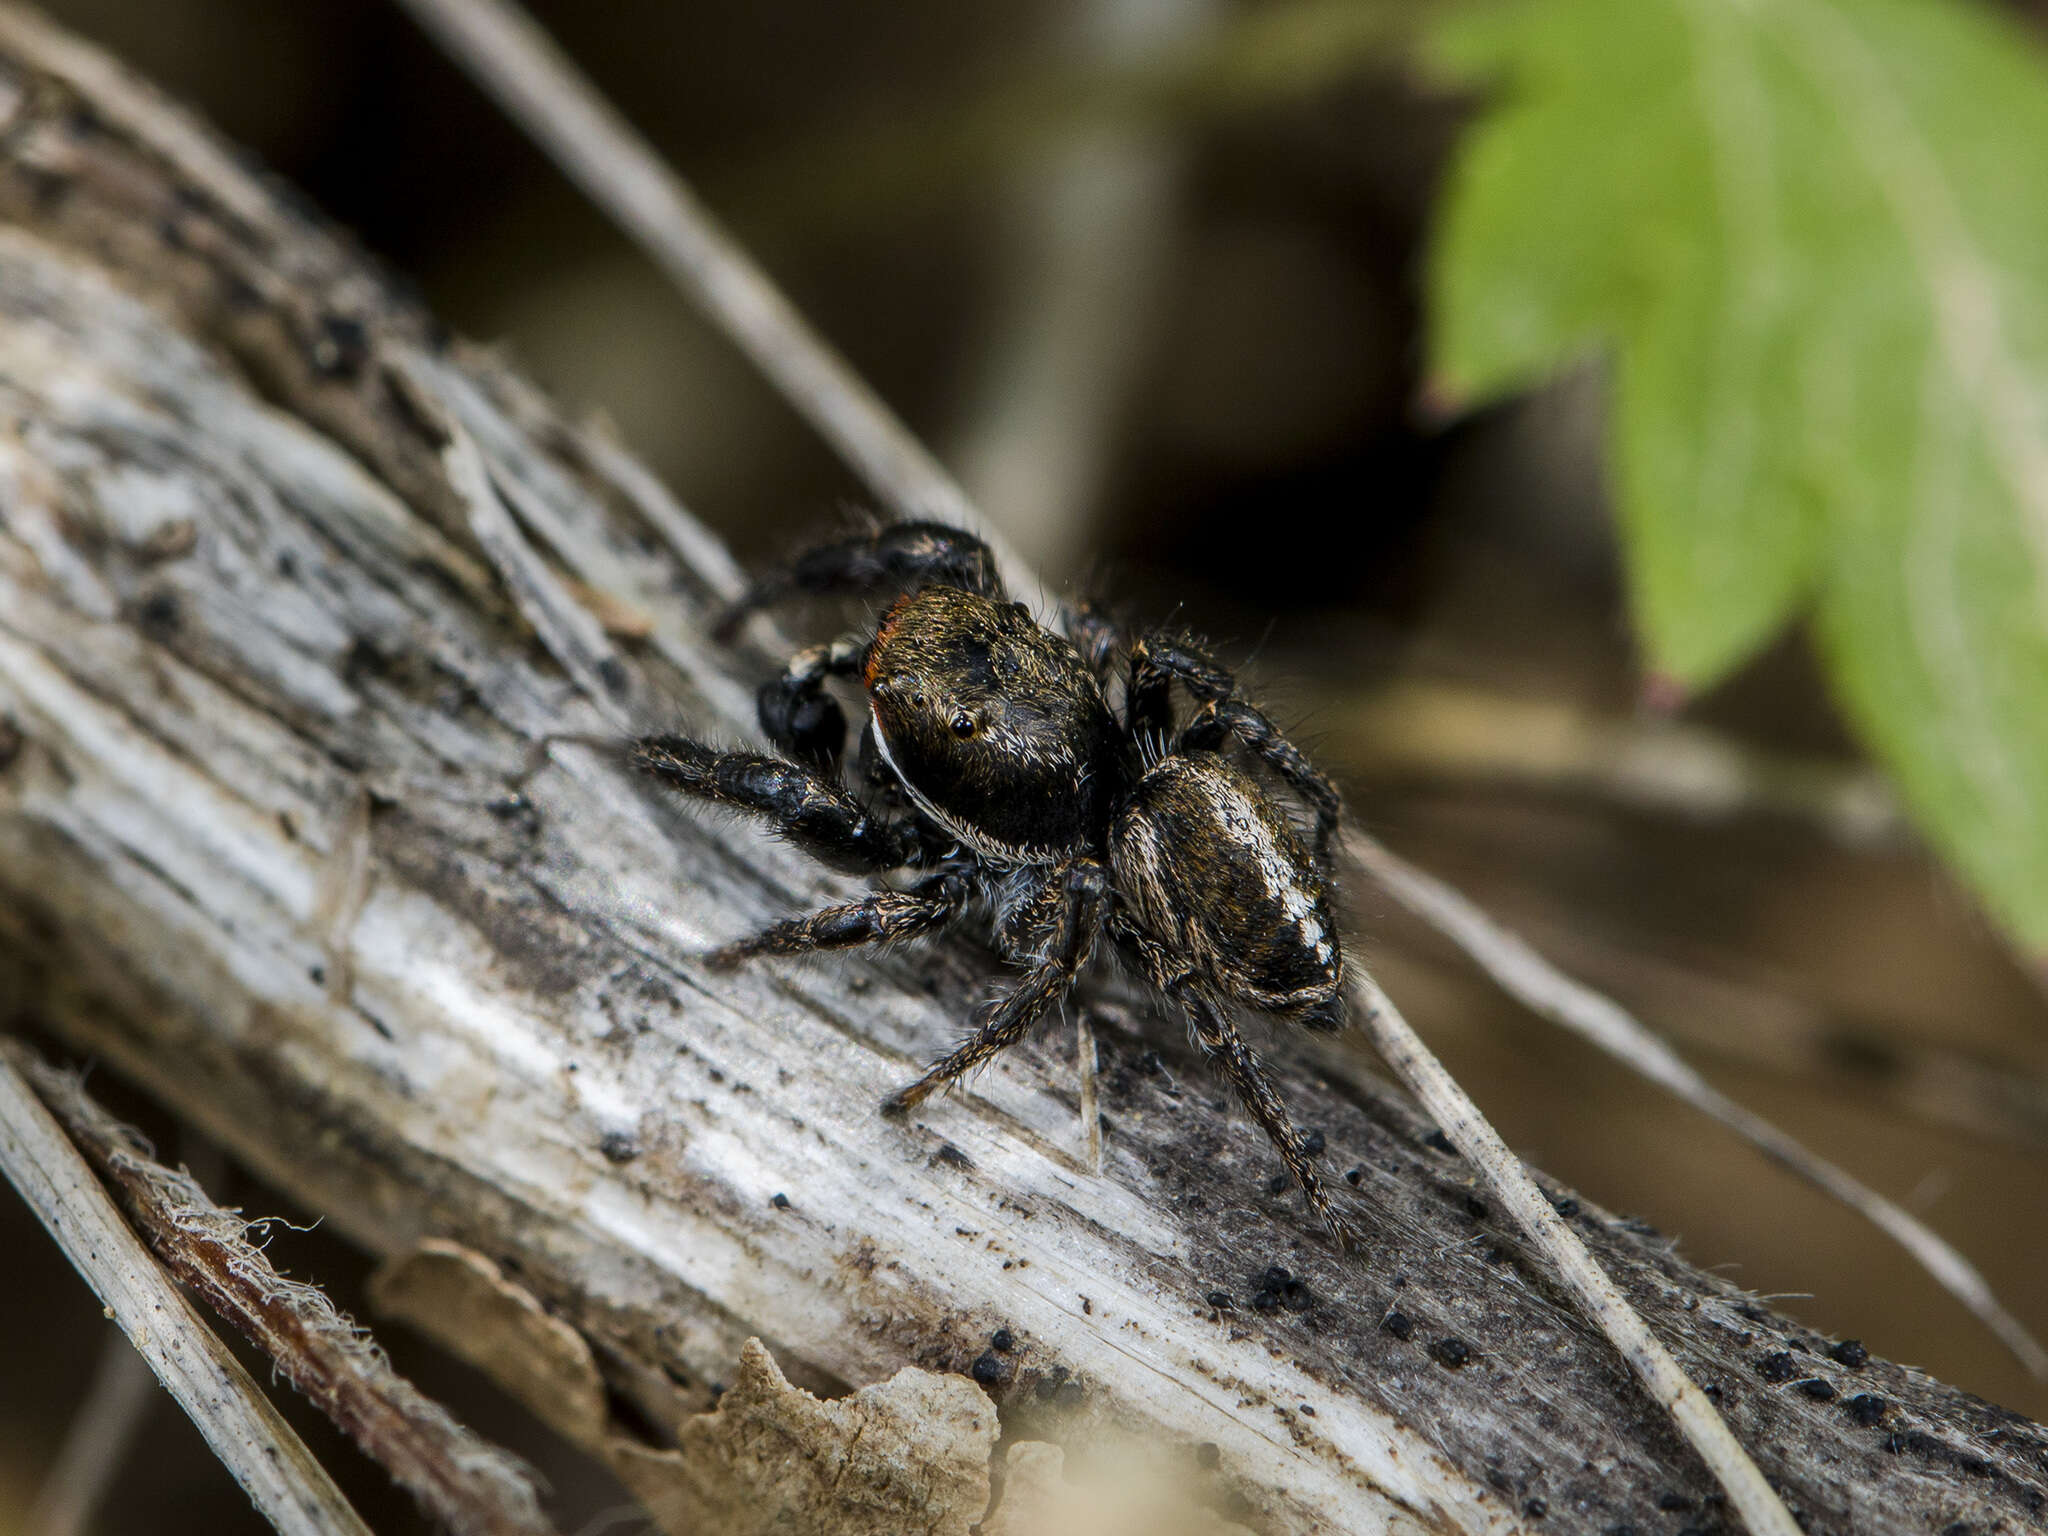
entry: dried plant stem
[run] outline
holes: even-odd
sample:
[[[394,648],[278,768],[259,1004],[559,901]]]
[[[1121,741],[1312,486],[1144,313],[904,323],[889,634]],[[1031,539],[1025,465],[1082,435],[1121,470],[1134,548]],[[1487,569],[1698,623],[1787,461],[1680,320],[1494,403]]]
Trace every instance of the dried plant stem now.
[[[1079,1110],[1084,1164],[1092,1174],[1099,1176],[1102,1170],[1102,1144],[1098,1089],[1098,1051],[1093,1025],[1086,1008],[1075,1010],[1077,1073],[1079,1088]]]
[[[440,399],[425,355],[414,351],[401,358],[397,370],[413,394],[413,403],[447,435],[442,457],[449,483],[461,500],[476,541],[528,623],[614,733],[631,734],[636,727],[629,708],[630,676],[611,646],[597,617],[575,599],[524,537],[500,495],[486,457],[470,433]]]
[[[1363,695],[1347,691],[1324,699],[1321,710],[1336,722],[1327,744],[1332,755],[1370,777],[1470,781],[1592,796],[1628,807],[1708,822],[1758,814],[1793,819],[1854,850],[1912,847],[1911,826],[1882,774],[1867,766],[1762,751],[1692,722],[1605,717],[1560,700],[1527,698],[1443,681],[1409,678]]]
[[[1767,1120],[1725,1096],[1619,1004],[1568,977],[1452,887],[1400,858],[1354,826],[1346,832],[1346,850],[1401,904],[1457,944],[1502,989],[1541,1016],[1577,1034],[1743,1136],[1777,1162],[1856,1211],[1896,1241],[1946,1289],[1990,1328],[2034,1376],[2048,1376],[2048,1352],[1998,1300],[1978,1269],[1926,1225],[1837,1166],[1811,1152]]]
[[[23,1049],[10,1048],[5,1057],[33,1082],[35,1091],[113,1188],[166,1269],[273,1360],[274,1367],[418,1499],[438,1523],[461,1536],[552,1536],[553,1528],[540,1512],[535,1478],[517,1459],[476,1437],[394,1371],[381,1349],[316,1287],[281,1276],[245,1234],[247,1222],[216,1205],[189,1175],[169,1168],[149,1157],[134,1132],[104,1112],[85,1095],[76,1076],[35,1061]]]
[[[367,1528],[310,1452],[123,1220],[106,1191],[16,1065],[24,1053],[0,1050],[0,1168],[62,1248],[157,1376],[192,1419],[220,1460],[276,1529],[290,1536],[370,1536]]]
[[[1519,1161],[1370,975],[1359,972],[1354,980],[1360,1025],[1403,1084],[1413,1092],[1553,1266],[1589,1316],[1617,1348],[1652,1396],[1669,1414],[1712,1471],[1755,1536],[1799,1536],[1799,1525],[1701,1389],[1689,1378],[1554,1209]]]
[[[1530,914],[1518,916],[1520,930],[1552,963],[1629,992],[1656,1021],[1662,1039],[1736,1067],[1831,1092],[1940,1130],[2041,1156],[2048,1155],[2048,1074],[2016,1058],[1982,1055],[1968,1048],[1937,1043],[1920,1032],[1799,995],[1765,976],[1747,976],[1740,965],[1672,958],[1622,940],[1597,937],[1575,925]]]
[[[1001,222],[1003,292],[962,429],[949,454],[976,503],[1008,531],[1039,572],[1063,578],[1085,555],[1095,508],[1112,466],[1115,424],[1152,343],[1180,218],[1188,145],[1154,126],[1103,119],[1084,123],[1039,154],[1006,168],[995,215]],[[1215,0],[1088,0],[1055,13],[1059,47],[1101,71],[1133,76],[1156,68],[1217,28]]]

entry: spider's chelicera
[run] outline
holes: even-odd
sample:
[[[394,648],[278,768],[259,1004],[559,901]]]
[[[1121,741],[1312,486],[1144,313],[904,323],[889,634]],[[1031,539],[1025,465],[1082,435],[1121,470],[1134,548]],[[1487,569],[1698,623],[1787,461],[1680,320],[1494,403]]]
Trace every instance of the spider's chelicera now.
[[[1246,1008],[1326,1030],[1343,1023],[1342,955],[1332,904],[1331,842],[1341,811],[1335,789],[1258,709],[1237,696],[1233,677],[1182,636],[1155,631],[1127,641],[1093,611],[1068,610],[1055,633],[1003,591],[988,547],[963,531],[933,523],[902,523],[815,549],[757,583],[720,625],[728,636],[748,612],[796,594],[893,596],[876,629],[800,652],[758,698],[762,729],[786,757],[716,749],[680,735],[641,738],[632,745],[635,765],[672,787],[764,818],[811,855],[840,870],[871,875],[905,871],[905,884],[781,923],[719,952],[720,962],[885,944],[936,932],[985,904],[998,952],[1024,975],[979,1012],[969,1037],[883,1105],[899,1114],[1019,1041],[1071,989],[1101,939],[1184,1014],[1194,1040],[1272,1141],[1314,1212],[1339,1236],[1345,1232],[1309,1148],[1233,1018]],[[857,678],[869,712],[858,761],[865,800],[840,782],[847,720],[826,684],[831,677]],[[1306,844],[1267,784],[1297,795],[1314,817]],[[1121,717],[1110,702],[1122,666]]]

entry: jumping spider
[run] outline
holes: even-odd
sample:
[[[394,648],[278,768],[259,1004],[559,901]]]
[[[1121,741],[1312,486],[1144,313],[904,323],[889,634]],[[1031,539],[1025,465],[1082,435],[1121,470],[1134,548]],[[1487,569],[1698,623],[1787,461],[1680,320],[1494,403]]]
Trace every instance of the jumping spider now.
[[[632,763],[669,786],[761,817],[821,862],[851,873],[915,872],[910,884],[783,922],[718,952],[717,962],[884,944],[941,931],[978,903],[992,908],[996,950],[1025,975],[979,1011],[972,1034],[882,1106],[899,1114],[1019,1041],[1071,988],[1105,932],[1119,956],[1184,1012],[1192,1037],[1270,1138],[1316,1215],[1342,1239],[1346,1233],[1309,1148],[1231,1016],[1240,1006],[1328,1031],[1343,1024],[1343,966],[1332,908],[1331,842],[1341,809],[1335,789],[1258,709],[1237,697],[1233,677],[1183,637],[1156,631],[1126,643],[1102,617],[1070,610],[1055,633],[1004,592],[989,548],[966,532],[936,523],[902,523],[814,549],[756,583],[718,626],[728,639],[748,613],[795,594],[893,596],[872,636],[854,634],[801,652],[758,695],[761,728],[786,757],[719,749],[673,734],[635,740]],[[845,788],[836,770],[846,739],[846,716],[824,685],[830,677],[858,678],[869,712],[859,761],[872,806]],[[1240,747],[1304,802],[1315,817],[1310,847],[1260,781],[1233,759]],[[1126,665],[1119,719],[1109,690],[1119,652]],[[1171,691],[1178,682],[1194,708],[1177,721]]]

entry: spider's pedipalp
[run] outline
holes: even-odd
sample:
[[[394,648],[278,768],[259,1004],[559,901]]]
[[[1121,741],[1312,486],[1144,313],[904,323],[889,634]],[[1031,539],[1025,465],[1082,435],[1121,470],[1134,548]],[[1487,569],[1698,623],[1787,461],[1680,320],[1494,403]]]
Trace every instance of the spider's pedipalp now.
[[[860,671],[868,646],[865,638],[846,636],[825,645],[810,647],[794,656],[781,675],[763,684],[757,693],[757,718],[764,735],[779,749],[801,760],[829,770],[835,767],[843,753],[847,726],[843,709],[825,689],[827,678],[855,676]]]

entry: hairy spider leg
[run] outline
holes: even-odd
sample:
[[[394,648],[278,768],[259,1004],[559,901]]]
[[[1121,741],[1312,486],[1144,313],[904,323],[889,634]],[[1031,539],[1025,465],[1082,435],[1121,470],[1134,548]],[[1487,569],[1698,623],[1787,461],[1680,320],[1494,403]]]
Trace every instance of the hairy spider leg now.
[[[720,949],[709,957],[710,963],[723,969],[761,955],[795,955],[819,951],[884,945],[935,933],[961,917],[973,895],[974,884],[959,872],[944,871],[906,891],[887,890],[775,924],[753,936]]]
[[[959,588],[997,600],[1005,596],[993,553],[983,541],[962,529],[933,521],[890,523],[870,533],[813,547],[788,565],[759,576],[747,592],[722,613],[713,630],[714,639],[729,641],[749,614],[795,595],[869,594],[881,591],[903,591],[934,584]]]
[[[849,634],[823,645],[807,648],[793,656],[781,675],[763,684],[757,692],[757,717],[763,733],[775,747],[803,761],[828,770],[836,768],[845,746],[847,722],[839,703],[824,688],[827,677],[857,675],[868,650],[867,639]]]
[[[1235,678],[1199,648],[1183,639],[1151,634],[1133,646],[1126,702],[1131,728],[1164,732],[1171,724],[1170,685],[1177,679],[1202,708],[1175,738],[1171,751],[1214,750],[1235,736],[1292,789],[1315,813],[1314,855],[1326,877],[1332,873],[1331,844],[1341,820],[1342,801],[1332,782],[1311,764],[1260,709],[1237,696]]]
[[[1177,678],[1199,702],[1233,695],[1236,687],[1233,676],[1185,639],[1156,630],[1142,636],[1130,646],[1126,684],[1126,712],[1129,729],[1164,738],[1173,726],[1172,684]]]
[[[1285,1105],[1258,1057],[1232,1023],[1227,1012],[1197,986],[1183,985],[1173,994],[1183,1010],[1195,1041],[1232,1088],[1242,1105],[1264,1131],[1315,1215],[1345,1249],[1356,1248],[1360,1234],[1339,1212],[1317,1167],[1307,1139],[1288,1116]]]
[[[1226,1010],[1206,991],[1198,974],[1128,918],[1112,917],[1109,926],[1112,937],[1129,952],[1152,984],[1181,1008],[1192,1038],[1269,1139],[1315,1215],[1346,1249],[1357,1246],[1357,1229],[1340,1215],[1314,1160],[1307,1138],[1294,1126],[1260,1060],[1233,1025]]]
[[[1014,987],[979,1010],[975,1031],[954,1050],[930,1066],[920,1077],[884,1101],[884,1114],[903,1114],[933,1093],[1022,1041],[1041,1017],[1070,991],[1089,958],[1107,906],[1109,883],[1107,871],[1093,859],[1077,859],[1055,866],[1037,892],[999,926],[997,939],[1006,952],[1031,955],[1030,968]]]
[[[1124,639],[1117,623],[1092,603],[1083,599],[1062,605],[1059,614],[1059,627],[1106,689],[1109,684],[1115,651]]]
[[[632,766],[671,787],[767,819],[779,833],[828,866],[847,873],[872,874],[915,862],[927,845],[914,827],[872,814],[839,783],[812,767],[745,750],[721,751],[683,736],[664,735],[636,738],[629,749]]]

